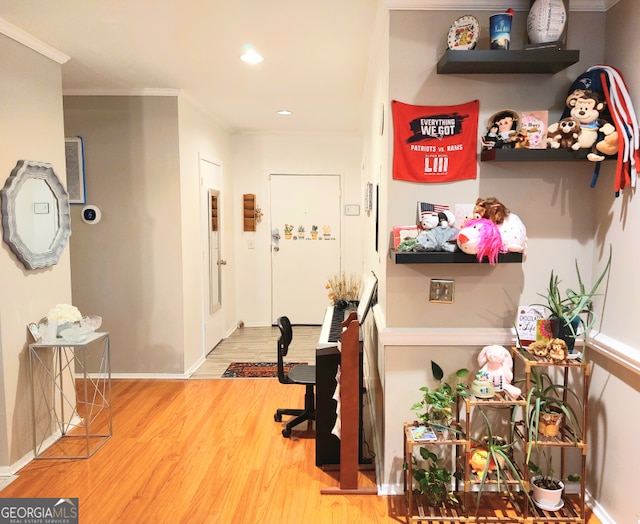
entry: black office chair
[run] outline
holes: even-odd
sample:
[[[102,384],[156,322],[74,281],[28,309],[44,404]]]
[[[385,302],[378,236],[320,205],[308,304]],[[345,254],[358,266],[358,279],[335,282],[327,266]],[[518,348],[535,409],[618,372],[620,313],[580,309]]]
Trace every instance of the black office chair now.
[[[316,381],[316,366],[312,365],[299,365],[293,366],[286,374],[284,370],[284,360],[288,353],[288,348],[292,341],[293,335],[290,320],[285,316],[278,318],[277,323],[281,334],[277,342],[278,354],[278,379],[281,384],[296,384],[305,385],[306,389],[304,407],[304,409],[277,409],[274,418],[276,422],[282,422],[282,415],[290,415],[296,417],[287,423],[282,431],[282,435],[286,438],[290,438],[292,428],[306,420],[310,427],[311,421],[315,420],[315,406],[314,389]]]

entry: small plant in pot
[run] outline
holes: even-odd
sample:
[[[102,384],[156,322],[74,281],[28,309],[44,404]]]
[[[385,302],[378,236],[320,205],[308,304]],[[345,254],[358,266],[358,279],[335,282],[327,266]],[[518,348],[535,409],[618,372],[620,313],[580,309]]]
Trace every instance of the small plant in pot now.
[[[447,501],[458,503],[459,501],[455,494],[451,490],[451,482],[453,475],[450,470],[444,467],[442,459],[439,459],[436,454],[430,451],[425,447],[419,448],[421,458],[425,461],[424,467],[420,467],[419,462],[414,455],[412,458],[413,463],[412,474],[417,483],[418,490],[425,498],[427,505],[436,507],[441,505]],[[408,464],[404,464],[405,470]]]
[[[456,383],[452,385],[444,381],[444,373],[441,367],[436,363],[432,361],[431,364],[433,377],[440,382],[439,386],[432,390],[426,386],[419,388],[423,393],[423,397],[421,401],[414,404],[411,409],[415,411],[424,411],[418,415],[418,419],[425,425],[430,424],[439,429],[450,429],[453,416],[453,406],[457,404],[458,399],[469,395],[468,386],[460,381],[470,372],[466,369],[462,368],[455,372]]]
[[[489,419],[481,407],[476,407],[477,411],[482,415],[486,428],[486,435],[479,439],[471,438],[471,449],[468,454],[468,459],[471,469],[476,473],[479,480],[479,486],[476,504],[476,512],[480,506],[481,496],[488,482],[495,482],[499,491],[506,490],[509,498],[513,499],[515,495],[509,486],[514,480],[519,490],[526,498],[530,499],[523,477],[513,458],[513,449],[515,445],[513,430],[510,442],[494,433]]]
[[[540,452],[544,461],[543,466],[540,466],[529,459],[528,462],[529,469],[533,475],[531,482],[532,484],[532,499],[534,504],[540,508],[546,510],[555,510],[560,509],[563,505],[562,496],[564,488],[564,482],[555,476],[555,471],[552,466],[552,456],[551,449],[542,449]],[[581,478],[580,474],[569,474],[566,480],[573,482],[580,482]]]
[[[571,430],[574,442],[580,437],[581,431],[578,418],[572,404],[574,403],[581,408],[581,401],[574,391],[564,384],[555,384],[548,373],[538,371],[533,367],[530,374],[530,388],[527,395],[525,411],[528,415],[528,440],[536,443],[539,434],[549,437],[557,437],[563,423]]]
[[[589,291],[585,286],[576,259],[575,263],[578,285],[577,291],[567,288],[564,297],[561,291],[560,286],[561,281],[552,269],[548,287],[545,294],[537,293],[542,297],[546,299],[546,303],[534,304],[545,307],[550,313],[549,318],[554,337],[563,339],[568,344],[569,354],[573,352],[576,337],[580,333],[584,333],[585,337],[595,324],[596,316],[593,310],[592,299],[595,295],[601,283],[608,272],[611,264],[612,250],[610,246],[608,261],[604,269]]]

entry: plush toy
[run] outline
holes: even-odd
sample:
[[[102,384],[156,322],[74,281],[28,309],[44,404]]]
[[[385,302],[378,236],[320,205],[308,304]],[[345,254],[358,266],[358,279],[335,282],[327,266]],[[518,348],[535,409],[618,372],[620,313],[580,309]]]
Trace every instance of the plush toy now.
[[[432,227],[420,233],[416,239],[413,250],[418,252],[423,251],[441,251],[452,252],[457,249],[456,238],[458,231],[453,225],[455,221],[455,215],[450,211],[446,211],[438,213],[437,218],[439,223],[436,227]]]
[[[527,237],[526,228],[519,216],[513,213],[500,201],[494,197],[477,198],[474,208],[474,216],[477,218],[487,218],[497,225],[503,244],[504,250],[508,252],[517,252],[524,253],[526,249]]]
[[[605,156],[616,155],[618,152],[618,135],[617,131],[614,131],[609,134],[604,136],[602,140],[596,142],[591,152],[587,155],[587,159],[595,162],[604,160]]]
[[[574,144],[570,147],[575,150],[583,148],[593,148],[595,144],[599,141],[599,133],[606,137],[616,131],[612,124],[601,116],[605,113],[606,103],[599,93],[591,90],[578,88],[570,92],[566,99],[566,106],[570,115],[563,114],[563,119],[558,123],[550,125],[548,129],[548,137],[555,135],[560,129],[560,124],[568,115],[574,118],[580,123],[580,132],[577,138],[577,144]],[[553,142],[549,142],[552,148]]]
[[[547,344],[547,359],[553,362],[558,363],[563,361],[567,358],[568,354],[568,348],[566,343],[563,339],[555,338],[550,340]]]
[[[497,225],[501,224],[510,212],[503,203],[499,201],[496,197],[489,197],[487,198],[478,198],[475,203],[473,211],[475,218],[485,218],[489,219]]]
[[[477,358],[478,363],[481,367],[479,372],[485,372],[493,382],[496,391],[506,391],[511,397],[516,398],[521,394],[520,388],[512,385],[513,375],[513,360],[508,350],[502,346],[498,345],[490,345],[483,348]]]
[[[536,356],[542,357],[546,357],[548,353],[547,342],[543,341],[534,341],[528,346],[527,350],[531,353]]]
[[[499,229],[491,220],[484,218],[468,220],[457,234],[457,244],[461,251],[468,254],[477,255],[478,261],[482,261],[484,257],[487,257],[491,265],[497,264],[498,254],[505,251]]]
[[[483,149],[513,148],[516,143],[513,139],[516,137],[519,121],[519,115],[515,111],[506,109],[495,113],[489,118],[487,132],[482,140]]]
[[[570,116],[560,120],[552,132],[548,132],[547,137],[547,142],[550,148],[555,149],[563,148],[575,150],[580,148],[579,138],[581,133],[580,122],[575,118]]]
[[[420,226],[422,230],[430,230],[438,226],[439,222],[438,213],[432,212],[426,212],[421,214],[420,221]]]

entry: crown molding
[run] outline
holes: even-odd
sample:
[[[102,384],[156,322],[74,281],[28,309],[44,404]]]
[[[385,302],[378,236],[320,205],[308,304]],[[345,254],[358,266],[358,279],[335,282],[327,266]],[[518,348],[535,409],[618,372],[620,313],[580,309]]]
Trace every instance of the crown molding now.
[[[516,11],[528,11],[530,4],[529,0],[513,0],[506,5],[505,0],[491,0],[483,1],[481,7],[476,0],[382,0],[383,6],[389,10],[435,10],[458,11],[467,11],[474,10],[499,12],[505,10],[506,7],[510,7]],[[607,11],[620,0],[570,0],[570,11],[603,12]]]
[[[182,91],[180,89],[162,88],[136,88],[134,89],[69,89],[63,90],[63,95],[66,96],[157,96],[176,97],[180,95]]]
[[[46,44],[25,31],[10,23],[5,19],[0,17],[0,33],[56,62],[61,65],[66,63],[71,57]]]

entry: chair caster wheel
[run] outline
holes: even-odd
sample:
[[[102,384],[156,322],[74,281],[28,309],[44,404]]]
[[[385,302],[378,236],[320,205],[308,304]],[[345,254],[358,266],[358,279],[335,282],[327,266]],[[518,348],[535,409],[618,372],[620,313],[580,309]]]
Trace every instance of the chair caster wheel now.
[[[274,420],[277,422],[281,422],[282,420],[282,415],[278,413],[275,413],[274,416]]]
[[[282,433],[283,437],[288,438],[290,438],[291,434],[291,430],[290,429],[285,427],[282,431]]]

